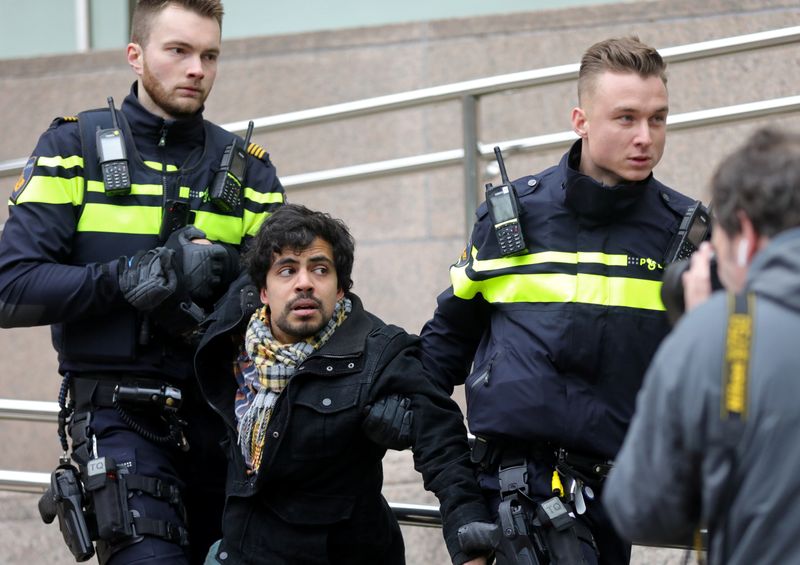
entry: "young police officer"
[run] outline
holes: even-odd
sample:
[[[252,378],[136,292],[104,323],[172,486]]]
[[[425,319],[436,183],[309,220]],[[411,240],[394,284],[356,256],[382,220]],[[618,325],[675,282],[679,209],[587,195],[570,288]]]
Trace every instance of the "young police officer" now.
[[[131,42],[127,48],[127,59],[138,79],[116,113],[107,108],[56,120],[41,137],[13,193],[0,249],[0,326],[7,327],[51,324],[59,361],[75,409],[69,424],[74,458],[84,476],[89,529],[95,529],[100,563],[178,563],[201,560],[211,542],[219,537],[224,483],[224,462],[216,444],[222,431],[193,387],[192,369],[193,339],[198,322],[238,272],[238,250],[283,198],[283,190],[263,149],[247,155],[240,139],[202,118],[203,105],[213,85],[220,51],[223,8],[219,0],[140,0],[133,13]],[[238,153],[235,167],[220,173],[224,153]],[[91,551],[73,538],[70,548],[83,554]],[[69,474],[69,462],[64,460],[58,476]],[[217,184],[230,181],[224,195]],[[56,491],[70,485],[56,481]]]
[[[419,358],[419,340],[371,315],[351,291],[354,243],[344,223],[299,205],[287,204],[275,212],[263,225],[247,256],[250,278],[241,277],[211,316],[211,323],[199,347],[195,363],[202,391],[227,425],[229,469],[222,542],[209,554],[209,563],[241,564],[366,565],[397,565],[405,562],[400,528],[381,493],[383,475],[381,461],[394,435],[406,435],[427,489],[435,493],[441,502],[444,536],[454,564],[483,565],[488,545],[470,554],[460,551],[456,530],[464,524],[488,520],[489,516],[467,455],[466,433],[457,405],[427,378]],[[413,420],[403,434],[370,425],[371,407],[397,395],[409,399]]]
[[[434,379],[450,392],[455,385],[466,384],[469,430],[477,436],[473,457],[483,469],[480,481],[497,507],[498,499],[519,496],[522,488],[535,502],[547,499],[562,487],[579,517],[575,532],[584,542],[585,561],[617,565],[629,561],[630,547],[617,539],[596,497],[609,461],[616,455],[634,409],[634,399],[651,356],[668,329],[659,294],[663,258],[690,200],[655,180],[651,172],[663,154],[668,104],[664,63],[656,50],[632,38],[605,40],[590,47],[582,58],[578,83],[579,106],[572,110],[572,127],[580,138],[556,166],[514,182],[524,250],[503,251],[493,219],[503,212],[481,205],[470,241],[460,261],[450,269],[452,286],[439,296],[435,314],[422,330],[424,364]],[[593,536],[597,551],[590,549]]]
[[[797,372],[800,361],[797,339],[800,328],[800,135],[766,128],[753,134],[744,145],[721,163],[711,183],[714,212],[712,238],[720,279],[728,291],[711,295],[710,268],[712,245],[705,243],[692,257],[692,268],[684,275],[688,312],[661,346],[652,363],[637,402],[637,409],[603,499],[615,526],[627,538],[646,543],[687,543],[700,525],[709,528],[709,564],[792,564],[800,561],[797,527],[800,522],[800,508],[792,502],[799,487],[800,446],[795,438],[800,421],[797,403],[800,387]]]

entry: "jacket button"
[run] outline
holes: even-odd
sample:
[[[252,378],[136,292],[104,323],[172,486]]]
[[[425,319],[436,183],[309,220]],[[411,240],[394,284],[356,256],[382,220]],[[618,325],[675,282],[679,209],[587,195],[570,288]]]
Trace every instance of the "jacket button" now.
[[[531,179],[527,182],[528,186],[533,187],[537,185],[537,180],[535,179]]]
[[[332,400],[329,398],[325,398],[321,401],[322,405],[327,407],[331,405],[332,404]]]
[[[326,370],[329,372],[333,371],[333,366],[328,366],[327,365]]]
[[[348,364],[348,368],[350,369],[354,368],[354,364],[355,363],[351,362],[349,363]]]
[[[274,431],[272,435],[273,437],[273,438],[277,439],[279,437],[280,433],[278,431]]]
[[[218,556],[220,560],[226,560],[228,556],[228,553],[224,551],[222,552],[220,552],[220,554]]]

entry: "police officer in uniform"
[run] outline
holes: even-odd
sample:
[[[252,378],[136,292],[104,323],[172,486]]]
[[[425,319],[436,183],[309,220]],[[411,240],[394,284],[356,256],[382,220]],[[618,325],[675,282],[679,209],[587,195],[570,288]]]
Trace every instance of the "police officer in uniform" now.
[[[127,59],[138,78],[119,109],[105,108],[55,120],[40,139],[12,195],[0,249],[0,324],[3,328],[50,324],[64,382],[61,398],[72,444],[72,456],[85,482],[87,517],[101,563],[199,563],[220,532],[225,464],[217,443],[224,431],[200,397],[193,379],[192,358],[203,318],[239,271],[239,249],[256,233],[262,221],[284,200],[284,193],[267,153],[202,118],[203,105],[215,80],[220,45],[223,8],[219,0],[140,0],[135,8]],[[226,152],[240,152],[237,170],[219,172]],[[226,193],[211,193],[221,175],[228,183]]]
[[[571,497],[578,519],[577,533],[586,561],[617,565],[629,561],[630,547],[616,537],[598,501],[603,476],[620,445],[633,412],[635,397],[650,358],[669,328],[660,297],[663,258],[691,200],[655,180],[652,171],[663,154],[668,103],[664,63],[656,50],[632,37],[602,41],[589,48],[582,58],[578,84],[579,106],[572,110],[572,128],[580,137],[555,167],[514,181],[524,250],[511,254],[503,253],[486,203],[480,207],[470,241],[460,261],[450,268],[452,286],[439,296],[437,310],[422,330],[423,358],[430,375],[451,393],[455,385],[465,384],[468,424],[476,439],[472,458],[481,466],[481,483],[496,508],[500,497],[499,470],[519,469],[520,485],[531,499],[541,501],[569,483],[576,487]]]

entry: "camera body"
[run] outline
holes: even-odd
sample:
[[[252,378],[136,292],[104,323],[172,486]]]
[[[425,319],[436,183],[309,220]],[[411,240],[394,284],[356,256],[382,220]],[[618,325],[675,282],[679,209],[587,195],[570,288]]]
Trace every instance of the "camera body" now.
[[[690,267],[690,259],[681,259],[665,266],[661,289],[661,298],[666,310],[667,315],[671,325],[675,325],[680,317],[685,313],[684,289],[682,280],[682,276]],[[709,266],[712,291],[720,290],[724,288],[718,276],[717,263],[713,257]]]
[[[702,242],[709,240],[711,235],[710,213],[698,200],[685,213],[677,232],[671,241],[664,259],[664,274],[662,279],[661,296],[664,305],[671,325],[675,324],[685,311],[684,290],[681,276],[690,268],[690,257],[698,249]],[[723,288],[717,274],[717,265],[713,257],[710,265],[712,286],[712,290],[718,290]]]

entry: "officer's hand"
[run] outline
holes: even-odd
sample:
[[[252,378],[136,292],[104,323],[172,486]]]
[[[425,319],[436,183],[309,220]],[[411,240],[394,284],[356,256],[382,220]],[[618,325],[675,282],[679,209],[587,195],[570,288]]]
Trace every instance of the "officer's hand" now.
[[[406,397],[395,394],[380,399],[373,404],[365,407],[365,417],[362,423],[362,429],[370,440],[377,444],[390,449],[401,450],[411,447],[411,430],[413,422],[413,411],[410,406],[410,400]]]
[[[139,251],[132,258],[121,257],[119,261],[118,281],[120,289],[126,300],[138,310],[148,312],[154,310],[176,293],[178,286],[178,276],[174,264],[174,251],[162,247],[144,251]]]
[[[204,232],[193,225],[188,225],[173,232],[165,243],[166,247],[175,251],[184,285],[192,299],[200,301],[206,301],[211,299],[238,274],[239,263],[238,254],[234,248],[207,240]]]
[[[494,552],[498,545],[502,534],[497,524],[486,522],[471,522],[459,527],[457,535],[462,552],[470,556],[481,555],[466,564],[472,564],[485,563],[485,557]]]
[[[682,275],[682,281],[684,292],[684,297],[685,309],[687,312],[707,300],[712,293],[711,270],[711,260],[713,256],[713,249],[710,243],[704,241],[692,255],[690,259],[690,267]]]

